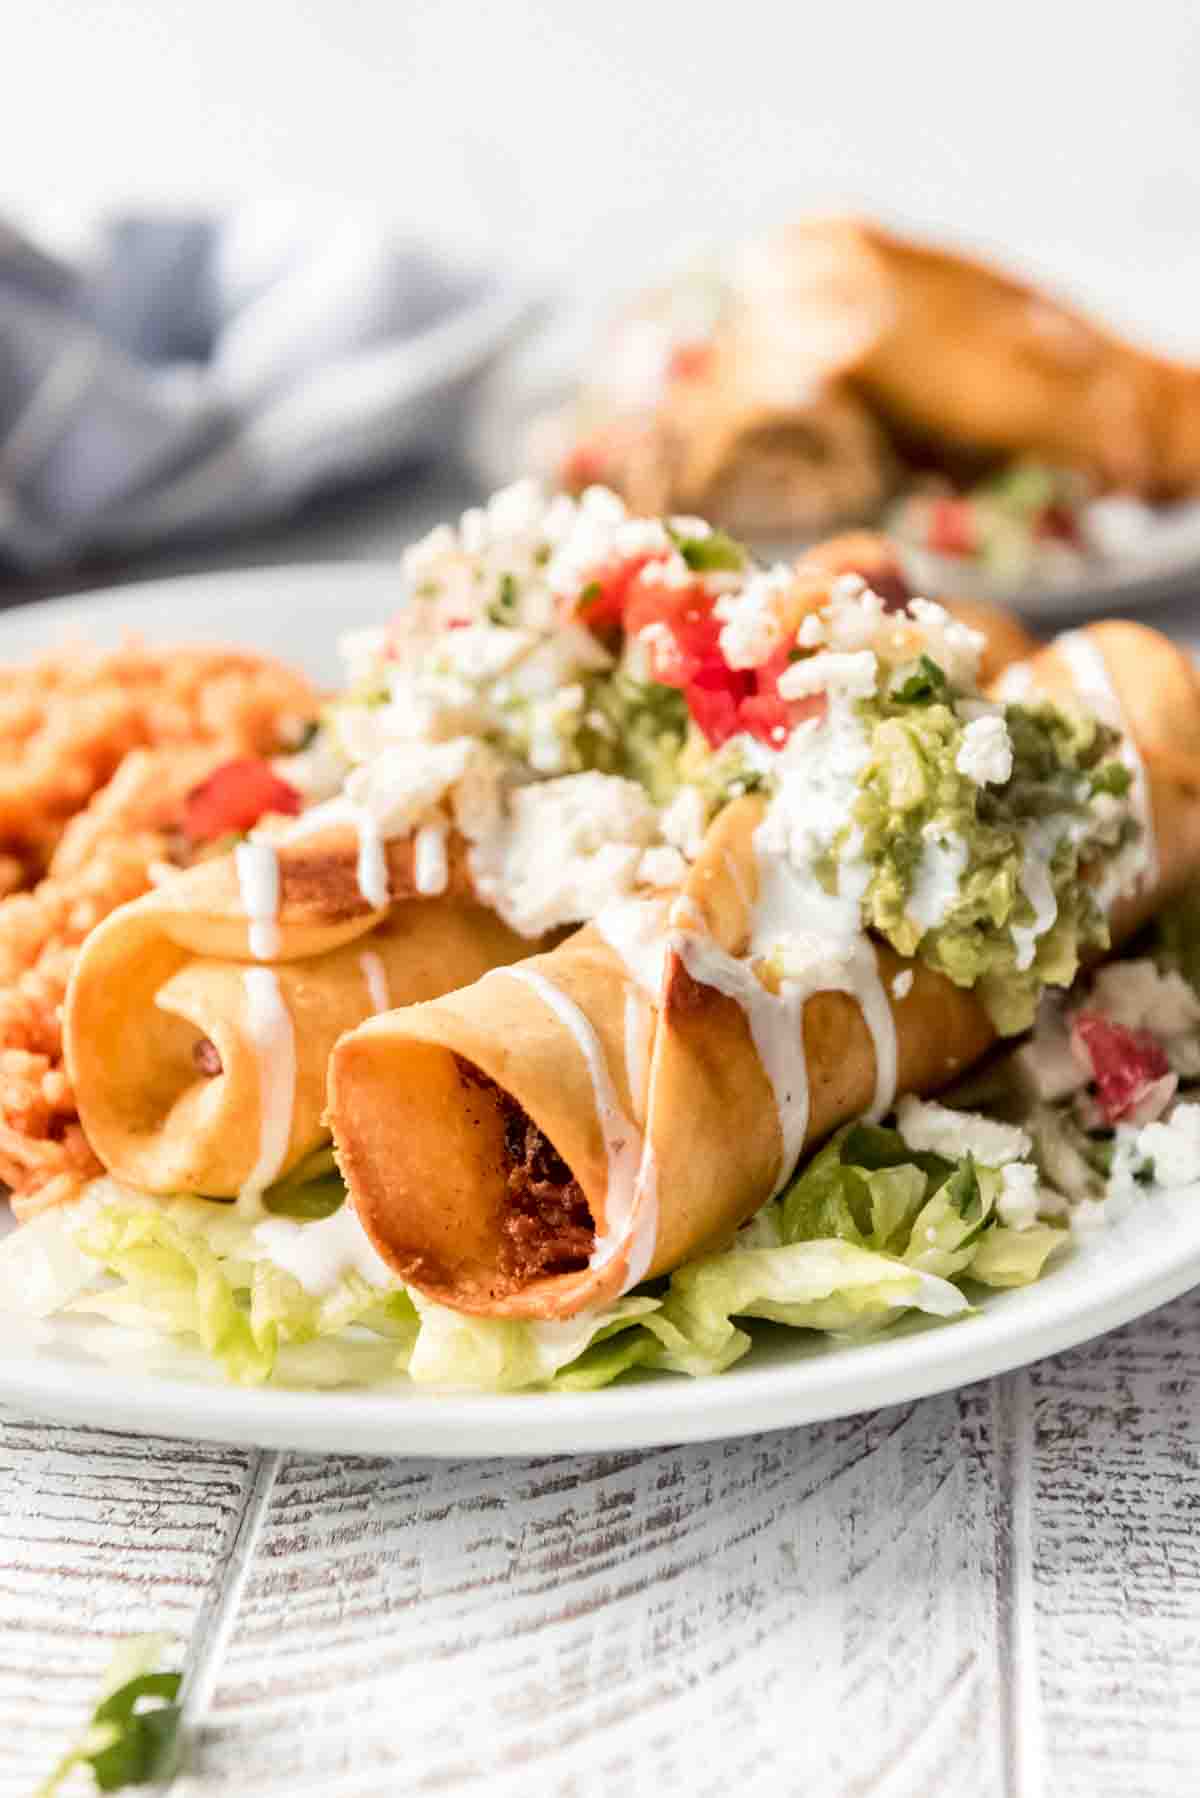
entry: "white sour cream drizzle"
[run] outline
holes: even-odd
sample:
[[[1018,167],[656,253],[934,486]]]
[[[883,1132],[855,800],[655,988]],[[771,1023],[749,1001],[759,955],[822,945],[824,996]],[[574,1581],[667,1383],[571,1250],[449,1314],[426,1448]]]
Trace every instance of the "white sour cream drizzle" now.
[[[967,866],[968,852],[965,839],[959,835],[944,839],[932,839],[925,842],[905,908],[908,916],[924,933],[940,926],[959,896],[961,877]]]
[[[386,1012],[391,1009],[389,987],[385,965],[380,955],[374,951],[364,951],[359,958],[359,963],[373,1008],[376,1013]]]
[[[653,1157],[646,1153],[641,1132],[623,1111],[608,1068],[604,1050],[590,1022],[576,1004],[555,984],[532,969],[517,967],[493,970],[490,978],[501,977],[524,982],[562,1022],[575,1041],[589,1071],[605,1151],[607,1170],[604,1231],[597,1232],[588,1266],[595,1271],[608,1265],[618,1253],[627,1252],[627,1267],[623,1290],[627,1291],[645,1277],[657,1236],[657,1198]]]
[[[1050,872],[1051,863],[1055,849],[1065,832],[1052,819],[1039,826],[1031,826],[1023,835],[1020,886],[1033,908],[1035,921],[1029,927],[1010,923],[1010,931],[1016,951],[1015,966],[1020,971],[1026,971],[1035,960],[1037,941],[1052,928],[1058,918],[1058,903]]]
[[[320,1297],[330,1293],[349,1272],[356,1273],[373,1287],[391,1287],[396,1279],[365,1233],[353,1205],[347,1200],[332,1216],[318,1221],[301,1223],[287,1218],[269,1218],[257,1225],[253,1237],[276,1265],[294,1277],[309,1294]]]
[[[1102,722],[1121,733],[1120,756],[1131,775],[1130,796],[1131,806],[1141,830],[1136,874],[1105,893],[1102,905],[1108,904],[1123,891],[1135,890],[1140,885],[1151,885],[1158,877],[1159,865],[1152,811],[1144,765],[1128,727],[1119,696],[1104,658],[1094,641],[1083,631],[1062,634],[1056,641],[1056,646],[1069,667],[1078,696]]]
[[[385,843],[380,828],[369,810],[342,795],[313,808],[286,831],[281,841],[293,842],[337,824],[348,823],[355,829],[358,840],[356,879],[362,898],[372,910],[385,910],[391,902]]]
[[[734,998],[744,1011],[757,1054],[772,1090],[783,1145],[776,1192],[790,1176],[802,1152],[810,1115],[810,1093],[803,1037],[803,1012],[808,999],[821,992],[842,991],[858,1002],[874,1048],[875,1084],[870,1117],[881,1118],[893,1104],[899,1075],[895,1020],[879,974],[875,949],[864,934],[845,947],[833,941],[823,946],[804,973],[783,979],[776,994],[761,982],[750,963],[726,954],[708,937],[684,932],[673,938],[673,946],[694,980]]]
[[[653,1001],[657,1001],[661,993],[669,949],[668,923],[675,924],[676,918],[668,900],[630,898],[611,901],[600,910],[593,921],[595,927],[617,954],[638,989]]]
[[[449,874],[447,847],[447,827],[443,821],[424,824],[417,830],[414,846],[414,882],[417,893],[423,896],[435,896],[444,892],[448,884]]]
[[[385,910],[391,901],[385,845],[379,826],[368,808],[354,805],[351,809],[358,836],[358,850],[356,876],[361,895],[373,909]]]
[[[234,856],[242,907],[249,922],[248,939],[250,953],[256,960],[265,961],[278,956],[282,944],[278,918],[280,895],[280,880],[277,847],[272,841],[252,835],[235,847]]]
[[[295,1037],[291,1015],[284,1001],[276,974],[272,969],[255,967],[242,970],[247,1002],[247,1027],[258,1063],[260,1120],[258,1156],[238,1195],[238,1207],[254,1216],[261,1210],[261,1194],[277,1179],[286,1158],[291,1132],[297,1069]]]

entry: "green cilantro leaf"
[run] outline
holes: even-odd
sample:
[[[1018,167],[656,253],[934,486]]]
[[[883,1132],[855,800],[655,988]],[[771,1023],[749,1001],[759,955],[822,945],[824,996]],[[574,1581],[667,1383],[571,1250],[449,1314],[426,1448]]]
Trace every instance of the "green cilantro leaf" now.
[[[948,699],[948,683],[941,667],[926,654],[922,654],[910,671],[892,687],[891,697],[902,703],[920,705],[925,705]]]
[[[501,576],[497,596],[487,607],[487,616],[492,623],[500,626],[509,625],[515,620],[518,597],[518,586],[515,577],[510,573],[506,573]]]
[[[164,1646],[165,1637],[153,1635],[122,1642],[105,1679],[101,1696],[84,1731],[37,1790],[35,1798],[54,1798],[69,1774],[77,1767],[90,1766],[98,1792],[112,1792],[165,1779],[176,1767],[181,1708],[178,1702],[181,1674],[151,1671]]]
[[[689,537],[671,529],[670,534],[688,567],[697,573],[720,572],[740,572],[746,568],[748,559],[746,550],[723,531],[714,531],[704,537]]]
[[[115,1725],[119,1733],[110,1746],[86,1757],[92,1766],[98,1788],[104,1792],[116,1791],[129,1786],[149,1783],[167,1773],[175,1748],[181,1712],[176,1700],[182,1679],[179,1673],[147,1673],[129,1681],[96,1707],[94,1722]],[[142,1702],[151,1699],[162,1701],[149,1707]]]
[[[1122,763],[1113,761],[1103,765],[1091,775],[1091,790],[1093,794],[1107,794],[1117,797],[1123,797],[1129,790],[1133,778],[1130,769]]]

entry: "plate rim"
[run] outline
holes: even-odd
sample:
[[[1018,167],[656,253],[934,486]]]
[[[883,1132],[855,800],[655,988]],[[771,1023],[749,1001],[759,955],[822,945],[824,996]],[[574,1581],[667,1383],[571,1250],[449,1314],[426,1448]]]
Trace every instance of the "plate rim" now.
[[[1123,1281],[1119,1263],[1067,1306],[1053,1304],[1053,1271],[1034,1286],[997,1294],[985,1311],[901,1337],[888,1335],[844,1349],[835,1347],[757,1367],[745,1361],[719,1376],[652,1375],[592,1392],[475,1393],[441,1390],[384,1391],[251,1388],[148,1372],[117,1371],[109,1363],[30,1357],[28,1375],[6,1357],[0,1361],[0,1403],[59,1421],[193,1440],[232,1442],[255,1448],[459,1459],[622,1451],[743,1436],[836,1419],[949,1391],[1028,1366],[1128,1324],[1200,1284],[1200,1243],[1182,1258],[1152,1257],[1136,1281]],[[1027,1326],[1021,1315],[1030,1309],[1042,1314]]]
[[[400,1454],[453,1458],[612,1451],[718,1439],[820,1421],[921,1398],[1024,1366],[1128,1323],[1200,1283],[1200,1239],[1184,1254],[1168,1232],[1146,1243],[1131,1279],[1120,1255],[1098,1263],[1089,1282],[1056,1299],[1054,1270],[1034,1286],[999,1294],[979,1313],[961,1322],[755,1366],[743,1363],[720,1377],[649,1376],[595,1392],[487,1394],[425,1390],[385,1391],[242,1388],[48,1355],[34,1339],[26,1356],[0,1355],[0,1404],[54,1420],[170,1437],[335,1453]],[[273,564],[159,576],[51,600],[23,602],[0,612],[0,659],[13,652],[5,638],[23,638],[34,620],[73,624],[86,612],[99,634],[150,607],[170,588],[174,602],[187,590],[237,589],[253,605],[282,584],[300,582],[306,609],[338,581],[353,581],[366,596],[383,596],[398,580],[394,562],[368,559]],[[193,615],[171,635],[204,634],[204,615]],[[32,1337],[53,1324],[29,1324]]]

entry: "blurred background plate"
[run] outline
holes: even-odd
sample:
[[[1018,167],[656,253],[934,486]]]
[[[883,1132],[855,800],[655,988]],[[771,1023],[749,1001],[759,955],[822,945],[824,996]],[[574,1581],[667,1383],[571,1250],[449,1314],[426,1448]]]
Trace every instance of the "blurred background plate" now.
[[[1053,583],[1012,586],[972,564],[909,547],[902,552],[918,592],[951,593],[1013,605],[1035,623],[1101,612],[1136,612],[1186,599],[1200,584],[1200,500],[1152,509],[1119,494],[1091,503],[1113,561],[1081,568],[1065,566]],[[560,450],[553,423],[568,410],[613,304],[610,298],[607,310],[584,304],[562,305],[533,321],[487,372],[475,393],[467,443],[469,461],[482,489],[493,490],[532,472],[546,477]],[[792,559],[807,546],[804,538],[752,540],[753,551],[765,560]]]

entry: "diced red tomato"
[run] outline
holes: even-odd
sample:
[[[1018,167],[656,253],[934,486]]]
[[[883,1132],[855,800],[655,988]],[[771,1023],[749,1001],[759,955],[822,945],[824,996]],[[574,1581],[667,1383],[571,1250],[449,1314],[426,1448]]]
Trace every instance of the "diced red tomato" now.
[[[189,794],[185,802],[183,825],[186,834],[192,842],[210,841],[231,833],[245,833],[268,813],[295,815],[302,809],[302,797],[296,788],[275,773],[267,761],[257,758],[241,758],[225,763]]]
[[[978,547],[978,542],[973,508],[968,500],[945,497],[932,500],[929,505],[927,539],[927,546],[933,552],[953,557],[973,556]]]
[[[742,729],[741,708],[748,696],[749,678],[740,671],[731,670],[723,665],[710,665],[700,670],[684,689],[689,711],[712,748],[718,748]]]
[[[792,727],[788,703],[777,695],[758,693],[743,699],[738,707],[738,727],[752,735],[773,749],[779,750],[786,741]]]
[[[721,624],[713,615],[714,600],[699,583],[682,588],[669,588],[655,581],[637,579],[629,586],[624,621],[627,633],[637,636],[649,626],[663,626],[673,639],[673,654],[656,656],[652,647],[652,672],[664,684],[684,688],[703,668],[728,672],[719,644]]]
[[[668,359],[667,372],[669,380],[693,380],[707,373],[713,361],[714,349],[711,343],[702,340],[678,344]]]
[[[683,691],[690,713],[712,748],[745,730],[773,748],[779,749],[796,723],[823,712],[827,704],[824,694],[789,702],[778,693],[778,679],[791,661],[786,646],[757,669],[733,669],[727,664],[720,646],[721,621],[714,615],[715,598],[700,581],[680,588],[642,577],[646,565],[659,557],[642,556],[596,576],[597,592],[583,603],[582,614],[589,626],[602,634],[619,624],[632,637],[646,632],[651,674],[657,682]]]
[[[1169,1073],[1169,1063],[1161,1044],[1149,1031],[1129,1029],[1095,1013],[1081,1013],[1074,1019],[1073,1036],[1092,1069],[1098,1102],[1107,1122],[1112,1125],[1135,1109],[1153,1083]]]
[[[773,748],[779,748],[797,725],[809,718],[823,716],[829,703],[824,692],[788,701],[779,692],[779,679],[791,664],[792,649],[785,645],[753,671],[755,678],[755,696],[743,702],[742,710],[743,728]]]
[[[629,630],[627,610],[635,583],[643,568],[654,558],[649,554],[642,554],[598,571],[586,585],[579,606],[579,612],[583,621],[595,634],[604,635],[620,625]]]

